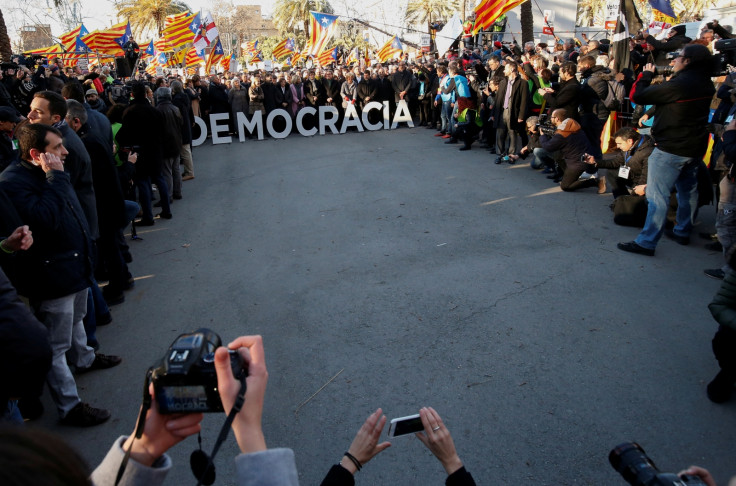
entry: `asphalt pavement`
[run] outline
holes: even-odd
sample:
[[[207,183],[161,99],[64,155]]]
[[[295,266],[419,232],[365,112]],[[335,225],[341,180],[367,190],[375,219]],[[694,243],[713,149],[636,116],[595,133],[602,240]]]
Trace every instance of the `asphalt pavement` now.
[[[183,198],[171,207],[174,217],[138,231],[142,239],[130,242],[136,286],[113,311],[114,323],[97,331],[102,353],[122,355],[121,366],[77,377],[81,397],[93,405],[110,409],[114,416],[107,424],[83,430],[59,426],[47,393],[41,424],[63,435],[93,465],[100,461],[115,438],[133,431],[146,369],[160,359],[177,335],[202,327],[212,328],[226,341],[245,334],[263,334],[270,377],[263,420],[268,447],[293,447],[302,485],[316,485],[347,449],[365,417],[381,406],[389,419],[416,413],[421,406],[434,406],[453,435],[460,457],[480,485],[625,485],[608,463],[608,451],[622,441],[639,441],[662,471],[675,472],[695,463],[711,469],[721,485],[736,471],[733,460],[736,402],[717,406],[706,399],[705,386],[718,370],[709,344],[717,325],[706,308],[721,283],[703,276],[702,269],[721,266],[722,256],[704,249],[697,236],[687,248],[663,238],[653,258],[619,252],[616,242],[633,240],[638,230],[613,225],[610,193],[599,196],[593,188],[567,194],[526,164],[494,166],[490,153],[477,147],[463,153],[423,128],[396,130],[256,141],[195,148],[195,179],[184,183]],[[444,469],[415,437],[393,438],[391,447],[366,465],[356,478],[358,485],[444,484]],[[198,441],[192,437],[170,451],[175,464],[166,484],[196,484],[187,462]],[[233,484],[236,444],[231,434],[216,460],[219,484]],[[217,414],[204,418],[203,447],[210,452],[225,416]],[[713,231],[713,206],[703,209],[696,231]]]

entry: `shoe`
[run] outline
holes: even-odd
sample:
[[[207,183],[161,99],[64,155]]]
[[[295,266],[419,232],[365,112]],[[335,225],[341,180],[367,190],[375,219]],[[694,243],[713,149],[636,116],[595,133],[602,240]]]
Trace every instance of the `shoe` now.
[[[446,139],[450,139],[452,136],[449,134],[445,134],[441,136],[441,138]]]
[[[96,340],[92,340],[88,339],[87,342],[87,346],[91,347],[94,351],[98,351],[100,347],[100,345],[98,341]]]
[[[188,174],[190,175],[186,175],[182,176],[182,181],[186,181],[194,179],[194,175]]]
[[[70,426],[85,427],[93,426],[101,424],[108,420],[112,416],[108,410],[91,407],[88,403],[81,402],[70,411],[60,421],[61,424]]]
[[[108,306],[112,306],[121,304],[125,301],[125,297],[122,291],[118,293],[113,294],[110,292],[106,292],[107,286],[103,291],[103,297]]]
[[[85,368],[77,368],[77,374],[83,374],[92,371],[104,369],[108,369],[114,367],[118,365],[122,362],[122,358],[118,356],[108,355],[101,354],[96,352],[94,361],[89,367]]]
[[[108,311],[106,313],[96,317],[96,326],[104,326],[110,324],[113,320],[111,313]]]
[[[723,280],[725,276],[725,272],[723,270],[719,269],[706,269],[705,271],[704,269],[704,274],[709,277],[720,280]]]
[[[549,167],[546,167],[540,172],[544,174],[549,174],[554,172],[554,169],[553,169]]]
[[[464,146],[459,148],[459,151],[466,151],[471,150],[471,147],[469,146]]]
[[[454,138],[449,138],[446,142],[445,140],[445,144],[454,144],[458,143],[458,140]],[[449,134],[448,137],[450,137]],[[445,138],[444,136],[443,138]]]
[[[558,179],[559,176],[558,176],[556,172],[552,171],[554,172],[550,173],[552,174],[547,176],[547,179]]]
[[[161,212],[163,213],[158,214],[159,217],[165,219],[172,219],[173,216],[172,213],[165,213]]]
[[[152,220],[141,219],[141,220],[135,223],[138,226],[153,226],[154,224],[154,220],[150,219]]]
[[[654,256],[656,250],[652,249],[648,249],[639,245],[634,241],[630,241],[632,242],[620,243],[617,244],[618,249],[628,252],[640,254],[648,256]]]
[[[38,397],[32,398],[20,398],[18,401],[18,407],[22,417],[26,421],[32,421],[40,418],[44,411],[44,408],[42,403]]]
[[[597,183],[598,187],[598,194],[604,194],[606,191],[606,182],[605,178],[601,177],[602,178],[599,178]]]
[[[440,131],[433,136],[437,137],[443,137],[445,134],[445,132]]]
[[[516,159],[512,158],[513,157],[509,157],[507,161],[509,165],[514,165],[516,163]]]
[[[712,241],[716,241],[718,240],[717,233],[701,232],[700,231],[699,236],[702,238],[706,240]]]
[[[673,230],[667,229],[665,229],[664,234],[670,239],[681,245],[687,245],[691,242],[689,236],[682,236],[675,234]]]
[[[183,198],[182,195],[178,194],[180,195],[173,195],[173,199],[176,200],[181,200]]]
[[[725,377],[723,371],[720,371],[716,376],[707,386],[707,395],[710,400],[715,403],[724,403],[730,399],[734,388],[734,383]]]
[[[704,248],[710,251],[722,252],[723,251],[723,247],[720,241],[712,241],[712,242],[705,245],[704,244]]]
[[[497,165],[499,165],[503,163],[503,157],[500,155],[499,155],[494,162]]]

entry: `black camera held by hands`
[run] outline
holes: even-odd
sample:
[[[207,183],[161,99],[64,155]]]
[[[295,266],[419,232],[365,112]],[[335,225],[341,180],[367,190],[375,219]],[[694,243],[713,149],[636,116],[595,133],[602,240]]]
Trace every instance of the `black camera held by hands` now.
[[[217,386],[217,377],[214,365],[215,350],[222,345],[221,338],[212,330],[203,328],[190,333],[182,334],[172,343],[160,364],[152,370],[151,378],[159,412],[163,414],[179,413],[224,412]],[[247,375],[247,367],[239,351],[229,350],[230,362],[235,378],[243,382]]]
[[[699,477],[688,475],[678,476],[672,473],[661,473],[644,451],[637,443],[626,442],[615,447],[609,454],[609,461],[615,470],[632,486],[708,486]]]
[[[543,134],[550,137],[554,134],[557,129],[549,120],[547,114],[540,114],[537,122],[534,129],[539,131]]]

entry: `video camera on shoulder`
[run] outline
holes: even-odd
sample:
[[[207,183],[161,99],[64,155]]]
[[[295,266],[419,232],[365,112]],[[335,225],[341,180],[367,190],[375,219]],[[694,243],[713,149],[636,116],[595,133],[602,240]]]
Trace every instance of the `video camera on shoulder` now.
[[[547,114],[540,114],[537,122],[534,128],[539,131],[543,134],[550,137],[554,134],[557,129],[550,121]]]
[[[151,377],[159,412],[163,414],[205,412],[203,413],[224,412],[217,386],[217,377],[214,366],[215,350],[222,345],[221,338],[213,330],[202,328],[193,332],[180,335],[171,345],[159,365],[153,369]],[[234,376],[239,380],[244,381],[247,375],[247,366],[239,352],[230,350],[230,362]]]

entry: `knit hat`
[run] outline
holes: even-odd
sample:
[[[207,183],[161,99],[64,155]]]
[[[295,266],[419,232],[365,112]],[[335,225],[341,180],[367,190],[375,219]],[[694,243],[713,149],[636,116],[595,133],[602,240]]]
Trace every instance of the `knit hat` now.
[[[97,93],[96,89],[88,89],[85,93],[85,97],[88,96],[93,95],[98,96],[98,91]]]

